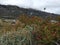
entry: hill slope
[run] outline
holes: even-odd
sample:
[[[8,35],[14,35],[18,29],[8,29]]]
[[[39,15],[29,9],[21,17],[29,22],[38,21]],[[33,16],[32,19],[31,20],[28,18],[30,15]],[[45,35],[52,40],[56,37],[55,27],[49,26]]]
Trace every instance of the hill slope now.
[[[30,9],[25,9],[17,6],[11,5],[0,5],[0,18],[12,18],[16,19],[16,18],[20,16],[18,15],[25,14],[26,14],[30,16],[36,16],[34,15],[39,16],[40,16],[44,18],[46,18],[50,16],[53,18],[57,18],[55,17],[60,15],[57,14],[49,13],[37,10],[32,9],[28,8]]]

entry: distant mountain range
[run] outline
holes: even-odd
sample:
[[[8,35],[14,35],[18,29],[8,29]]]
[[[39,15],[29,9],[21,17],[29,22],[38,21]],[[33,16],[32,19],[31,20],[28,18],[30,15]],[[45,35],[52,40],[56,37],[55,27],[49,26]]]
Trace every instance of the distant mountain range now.
[[[50,16],[54,19],[55,18],[57,17],[55,16],[60,16],[59,14],[57,14],[49,13],[37,10],[31,9],[32,8],[27,9],[23,8],[13,5],[1,5],[0,3],[0,18],[8,18],[9,20],[9,18],[13,19],[17,19],[19,16],[20,15],[25,14],[31,16],[39,16],[43,18],[46,18]]]

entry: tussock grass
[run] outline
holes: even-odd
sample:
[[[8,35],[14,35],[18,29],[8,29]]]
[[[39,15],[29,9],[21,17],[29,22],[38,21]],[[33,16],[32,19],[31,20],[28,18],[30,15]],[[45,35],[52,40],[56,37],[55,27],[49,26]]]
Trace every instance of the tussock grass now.
[[[49,22],[49,20],[45,20],[41,18],[40,18],[37,16],[33,16],[30,18],[29,16],[23,15],[21,16],[16,20],[15,24],[8,23],[6,22],[2,22],[0,21],[1,22],[0,25],[0,45],[56,45],[54,44],[58,45],[60,43],[56,42],[60,40],[60,22],[56,22],[56,23]]]

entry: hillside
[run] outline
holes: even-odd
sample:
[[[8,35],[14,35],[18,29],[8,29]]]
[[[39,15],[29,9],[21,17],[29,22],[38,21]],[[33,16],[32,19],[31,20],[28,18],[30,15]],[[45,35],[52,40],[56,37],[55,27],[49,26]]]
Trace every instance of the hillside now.
[[[58,14],[54,14],[40,11],[32,9],[26,9],[15,6],[7,5],[0,5],[0,18],[4,18],[5,19],[0,19],[0,45],[60,45],[60,18]],[[51,18],[48,17],[52,17],[52,19],[56,19],[55,18],[58,20],[53,20],[53,21],[52,23]]]
[[[18,15],[25,14],[26,14],[30,16],[36,16],[34,15],[39,16],[43,18],[46,18],[50,16],[54,19],[57,18],[55,17],[60,15],[57,14],[49,13],[37,10],[31,9],[32,8],[27,9],[23,8],[13,5],[1,5],[0,3],[0,18],[7,18],[18,19],[16,18],[20,16]]]

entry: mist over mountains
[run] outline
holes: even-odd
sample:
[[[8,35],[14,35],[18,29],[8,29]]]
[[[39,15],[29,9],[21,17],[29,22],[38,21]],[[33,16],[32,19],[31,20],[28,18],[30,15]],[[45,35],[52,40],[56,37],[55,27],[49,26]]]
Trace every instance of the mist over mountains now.
[[[43,18],[46,18],[50,16],[53,18],[56,18],[56,16],[60,16],[59,14],[56,14],[45,12],[42,11],[29,8],[28,9],[19,7],[15,5],[1,5],[0,3],[0,18],[10,18],[15,19],[19,17],[19,15],[25,14],[31,16],[39,16]]]

